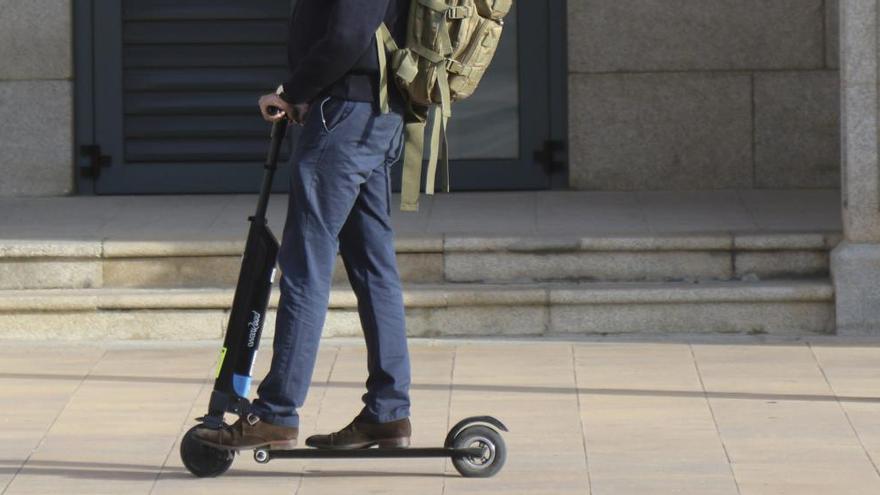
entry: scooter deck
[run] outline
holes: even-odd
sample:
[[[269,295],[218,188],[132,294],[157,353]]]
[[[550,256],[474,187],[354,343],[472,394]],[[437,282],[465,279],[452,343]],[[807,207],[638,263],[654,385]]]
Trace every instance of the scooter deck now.
[[[435,448],[407,448],[385,449],[376,448],[366,449],[348,449],[344,450],[334,449],[320,449],[308,448],[288,450],[267,450],[269,458],[284,459],[339,459],[362,458],[446,458],[479,457],[484,453],[481,448],[463,448],[459,449],[439,447]]]

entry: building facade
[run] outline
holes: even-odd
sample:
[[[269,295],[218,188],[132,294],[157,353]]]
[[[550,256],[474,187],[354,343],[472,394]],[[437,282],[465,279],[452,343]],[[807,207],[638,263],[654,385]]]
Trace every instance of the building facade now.
[[[552,0],[524,3],[509,18],[504,45],[492,73],[473,102],[464,102],[452,123],[455,189],[526,189],[643,190],[838,187],[840,166],[838,29],[837,0],[750,0],[739,2],[692,0]],[[249,3],[185,1],[5,0],[0,21],[0,82],[4,128],[0,149],[2,196],[113,193],[237,192],[261,151],[262,127],[253,110],[253,95],[269,89],[284,76],[284,29],[289,0],[267,0]],[[51,115],[26,110],[51,103]],[[204,179],[205,164],[210,164],[215,180]]]
[[[839,186],[839,141],[838,2],[834,0],[743,0],[738,2],[689,0],[571,0],[568,4],[570,106],[569,110],[570,186],[580,189],[621,190],[760,188],[828,188]]]
[[[857,331],[880,329],[880,311],[866,289],[880,280],[880,184],[877,159],[877,0],[544,0],[520,2],[509,20],[502,50],[478,97],[459,106],[453,121],[453,187],[458,190],[510,190],[567,188],[600,191],[842,188],[846,240],[833,254],[839,329]],[[0,197],[85,194],[248,192],[257,182],[265,130],[253,108],[256,96],[283,79],[284,20],[291,7],[289,0],[232,1],[86,0],[1,0],[0,11]]]

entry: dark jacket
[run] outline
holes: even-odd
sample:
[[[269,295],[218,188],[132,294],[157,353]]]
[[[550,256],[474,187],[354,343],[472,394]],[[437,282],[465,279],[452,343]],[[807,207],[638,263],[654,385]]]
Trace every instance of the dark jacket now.
[[[290,77],[284,84],[284,98],[293,103],[311,102],[321,96],[333,96],[350,100],[375,102],[378,97],[378,62],[375,33],[379,26],[384,21],[401,47],[405,44],[409,0],[298,0],[291,17],[288,50]],[[392,83],[389,89],[394,99],[396,91]]]

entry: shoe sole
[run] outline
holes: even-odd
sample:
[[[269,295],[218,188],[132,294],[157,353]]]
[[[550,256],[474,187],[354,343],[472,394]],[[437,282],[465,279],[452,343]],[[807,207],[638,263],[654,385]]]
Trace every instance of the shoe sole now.
[[[410,445],[410,437],[401,437],[392,439],[374,440],[367,442],[343,445],[333,445],[329,446],[325,445],[312,445],[307,442],[307,446],[318,449],[327,450],[351,450],[366,449],[374,447],[378,447],[380,449],[393,449],[408,448]]]

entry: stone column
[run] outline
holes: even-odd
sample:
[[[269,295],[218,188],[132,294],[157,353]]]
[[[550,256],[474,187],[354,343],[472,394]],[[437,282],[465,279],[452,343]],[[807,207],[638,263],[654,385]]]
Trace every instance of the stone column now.
[[[837,327],[838,333],[844,335],[880,335],[880,161],[878,157],[878,121],[880,114],[878,95],[878,19],[880,0],[840,0],[841,33],[842,187],[844,241],[832,252],[831,269],[836,293]]]
[[[0,197],[65,195],[73,191],[74,183],[73,129],[72,0],[0,0]]]

